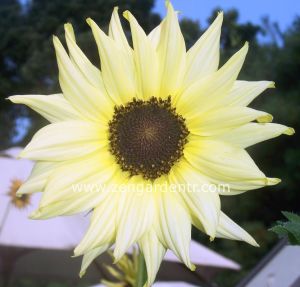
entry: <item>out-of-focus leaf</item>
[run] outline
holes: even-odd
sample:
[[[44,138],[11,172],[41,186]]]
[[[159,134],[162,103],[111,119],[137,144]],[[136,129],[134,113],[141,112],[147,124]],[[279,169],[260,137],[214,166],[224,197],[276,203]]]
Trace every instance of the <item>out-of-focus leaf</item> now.
[[[275,233],[280,237],[284,237],[286,236],[291,244],[296,245],[300,245],[300,216],[296,214],[289,212],[286,211],[281,213],[289,220],[287,221],[277,221],[277,224],[273,227],[269,230]]]

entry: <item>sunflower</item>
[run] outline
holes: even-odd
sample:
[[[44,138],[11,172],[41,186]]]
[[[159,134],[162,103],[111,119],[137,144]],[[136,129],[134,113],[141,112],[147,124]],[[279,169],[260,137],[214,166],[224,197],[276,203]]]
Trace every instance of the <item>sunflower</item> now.
[[[84,255],[81,275],[96,257],[115,243],[114,256],[117,262],[132,244],[137,243],[145,258],[148,276],[147,286],[152,284],[167,249],[171,249],[192,271],[195,267],[189,260],[189,248],[192,224],[210,236],[212,241],[215,237],[242,240],[257,247],[255,240],[221,211],[220,195],[233,195],[281,182],[276,178],[269,178],[258,168],[245,149],[254,144],[283,134],[292,135],[294,130],[283,125],[270,123],[272,115],[246,106],[265,89],[274,87],[274,83],[269,81],[242,81],[237,79],[248,50],[248,42],[219,69],[220,34],[223,14],[219,13],[214,22],[196,43],[187,52],[176,14],[171,4],[167,3],[167,15],[159,25],[147,36],[129,10],[123,14],[130,24],[133,48],[129,45],[121,25],[117,7],[113,12],[107,36],[92,19],[87,19],[97,43],[101,61],[101,71],[90,62],[77,45],[71,24],[64,25],[68,54],[58,38],[54,36],[54,45],[57,57],[62,94],[13,96],[9,98],[12,102],[26,104],[49,120],[50,124],[38,131],[20,156],[37,161],[29,180],[19,189],[19,194],[43,191],[39,209],[30,216],[35,219],[43,219],[63,215],[92,211],[91,222],[86,234],[75,250],[75,255]],[[84,191],[75,190],[74,186],[84,187]]]
[[[23,181],[18,179],[13,179],[12,181],[11,179],[11,184],[9,190],[10,191],[6,194],[11,198],[11,202],[16,208],[21,209],[22,209],[26,207],[30,204],[30,194],[25,194],[17,195],[17,193],[19,189],[23,183]]]

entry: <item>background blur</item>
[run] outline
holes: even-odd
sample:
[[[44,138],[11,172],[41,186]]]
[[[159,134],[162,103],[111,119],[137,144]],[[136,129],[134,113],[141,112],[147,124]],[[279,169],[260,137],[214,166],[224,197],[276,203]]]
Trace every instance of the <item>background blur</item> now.
[[[238,196],[221,198],[224,211],[255,237],[261,248],[254,248],[243,243],[217,239],[212,242],[195,230],[192,236],[207,246],[236,261],[242,265],[242,271],[238,272],[228,271],[222,272],[215,281],[222,286],[234,286],[271,249],[278,240],[276,236],[268,230],[276,220],[282,218],[281,210],[300,212],[299,172],[300,164],[299,133],[300,95],[300,2],[292,0],[278,1],[205,1],[193,0],[181,1],[172,1],[176,9],[180,11],[181,26],[188,48],[195,42],[221,9],[225,12],[221,43],[221,63],[223,63],[248,40],[250,44],[250,50],[239,78],[247,80],[274,80],[277,88],[266,92],[255,100],[252,106],[273,114],[275,121],[295,128],[296,134],[292,137],[283,136],[258,145],[249,150],[259,167],[269,176],[282,178],[282,183],[277,186],[254,191]],[[93,18],[103,29],[107,30],[113,7],[119,6],[121,12],[130,9],[147,32],[157,25],[164,14],[164,0],[71,0],[67,1],[55,0],[21,0],[0,0],[0,148],[5,149],[14,145],[25,145],[36,131],[46,123],[40,116],[23,106],[10,104],[5,98],[11,95],[22,94],[49,94],[59,92],[56,61],[52,44],[52,35],[56,33],[63,41],[63,24],[70,21],[74,26],[79,45],[92,61],[97,65],[99,61],[95,43],[89,28],[85,21],[87,17]],[[28,286],[69,286],[50,283],[43,285],[27,282]],[[124,22],[124,27],[128,30],[128,25]]]

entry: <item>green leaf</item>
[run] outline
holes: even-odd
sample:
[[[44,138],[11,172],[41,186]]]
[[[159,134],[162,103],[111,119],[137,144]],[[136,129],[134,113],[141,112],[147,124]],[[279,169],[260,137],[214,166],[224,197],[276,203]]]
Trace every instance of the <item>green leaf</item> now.
[[[282,214],[289,220],[294,222],[298,222],[300,225],[300,216],[294,213],[286,211],[282,211]]]
[[[296,214],[289,212],[282,212],[282,214],[289,220],[287,221],[277,221],[276,224],[278,224],[269,229],[271,231],[275,233],[280,237],[287,237],[290,243],[294,245],[300,245],[300,216]]]

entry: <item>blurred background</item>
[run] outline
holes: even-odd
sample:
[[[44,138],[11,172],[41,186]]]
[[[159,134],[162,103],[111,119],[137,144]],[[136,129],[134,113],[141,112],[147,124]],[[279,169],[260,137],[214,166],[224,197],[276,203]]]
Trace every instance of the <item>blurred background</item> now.
[[[234,286],[247,275],[278,242],[278,237],[268,230],[277,220],[282,218],[281,211],[286,210],[300,213],[300,194],[299,190],[300,176],[299,122],[300,112],[300,2],[292,0],[278,1],[236,1],[232,0],[222,1],[195,0],[179,1],[174,0],[173,4],[180,12],[180,24],[189,49],[221,10],[225,11],[221,42],[221,65],[248,40],[250,44],[250,50],[239,78],[246,80],[274,80],[277,88],[266,92],[251,104],[254,107],[272,113],[275,121],[295,128],[296,134],[292,137],[283,136],[255,146],[249,150],[259,167],[269,176],[282,178],[282,183],[277,186],[265,188],[238,196],[222,198],[222,207],[225,212],[253,235],[261,247],[255,248],[239,242],[217,239],[212,242],[205,236],[194,230],[193,238],[209,248],[240,264],[241,271],[230,270],[219,272],[214,278],[211,286]],[[113,7],[118,5],[121,12],[129,8],[147,32],[151,31],[160,21],[164,14],[164,0],[50,0],[0,0],[0,151],[15,146],[25,146],[34,133],[47,123],[41,117],[24,106],[14,105],[4,99],[11,95],[22,94],[49,94],[59,92],[58,74],[52,41],[53,33],[63,39],[63,24],[70,21],[74,26],[79,45],[96,66],[99,62],[98,53],[90,30],[84,19],[92,17],[103,29],[107,30]],[[54,278],[50,280],[26,278],[20,278],[12,286],[45,286],[49,287],[74,286],[87,286],[88,282],[77,280],[77,273],[73,273],[77,283],[63,282]],[[49,269],[55,262],[55,258],[49,261]],[[5,167],[1,166],[0,174],[5,174]],[[129,33],[129,26],[124,22],[125,29]]]

